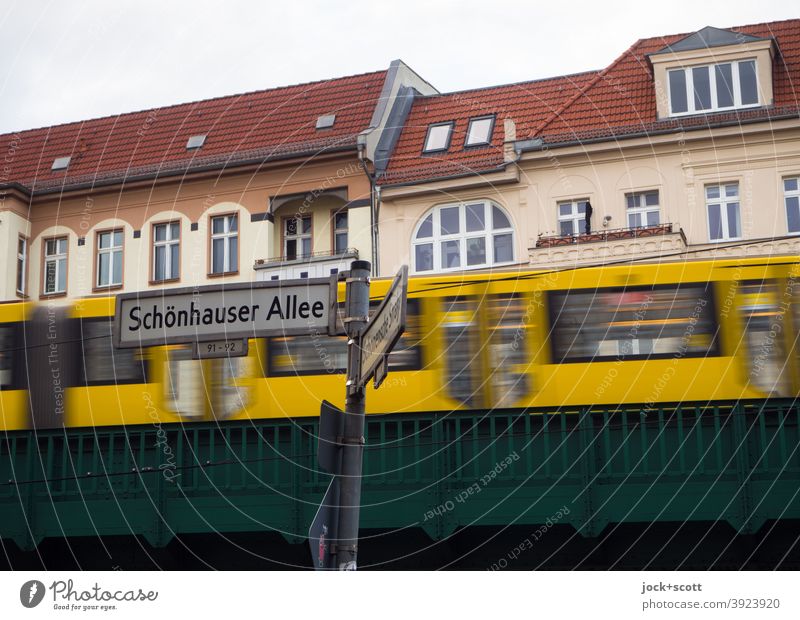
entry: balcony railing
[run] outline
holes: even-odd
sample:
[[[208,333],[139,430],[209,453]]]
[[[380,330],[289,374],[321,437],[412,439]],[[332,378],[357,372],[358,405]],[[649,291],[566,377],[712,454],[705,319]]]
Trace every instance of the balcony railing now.
[[[333,258],[358,258],[358,250],[355,248],[348,248],[342,252],[336,252],[332,250],[315,252],[303,255],[297,255],[292,257],[288,256],[282,256],[266,259],[256,259],[255,266],[271,265],[276,264],[294,263],[317,262]]]
[[[664,223],[659,225],[629,228],[610,229],[591,232],[587,234],[556,236],[545,236],[537,238],[536,247],[541,248],[555,247],[589,243],[667,235],[673,232],[673,223]]]

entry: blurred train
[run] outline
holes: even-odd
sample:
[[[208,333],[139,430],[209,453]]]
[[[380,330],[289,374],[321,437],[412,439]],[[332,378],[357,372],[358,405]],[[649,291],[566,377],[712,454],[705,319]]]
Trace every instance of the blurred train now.
[[[405,413],[472,409],[558,407],[570,412],[581,406],[723,401],[797,396],[800,391],[800,257],[632,264],[559,270],[468,274],[410,278],[407,329],[390,360],[390,375],[380,390],[367,389],[367,413]],[[115,350],[111,340],[115,298],[83,298],[67,306],[24,303],[0,304],[0,430],[128,425],[317,415],[322,398],[343,406],[346,340],[319,335],[250,340],[247,357],[193,361],[190,347],[172,346]],[[371,295],[380,300],[390,281],[374,280]]]

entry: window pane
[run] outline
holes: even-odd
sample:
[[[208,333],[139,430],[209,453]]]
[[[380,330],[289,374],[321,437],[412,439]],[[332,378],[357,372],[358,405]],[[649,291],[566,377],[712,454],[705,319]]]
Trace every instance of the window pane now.
[[[335,253],[343,253],[347,250],[348,238],[347,233],[336,233],[335,238]]]
[[[645,196],[645,204],[648,206],[658,206],[658,192],[648,192]]]
[[[45,268],[45,293],[50,293],[55,292],[56,280],[56,261],[47,261]]]
[[[336,213],[334,217],[335,223],[335,229],[344,229],[348,227],[348,215],[347,211],[342,211]]]
[[[659,224],[659,211],[648,211],[647,214],[647,226],[655,226]]]
[[[18,242],[18,254],[23,255],[24,255],[25,251],[25,240],[19,237]]]
[[[285,243],[286,247],[285,251],[287,260],[295,260],[297,257],[297,241],[294,239],[287,239]]]
[[[109,269],[110,255],[109,253],[102,253],[98,255],[98,286],[103,286],[108,285],[110,273]]]
[[[511,225],[509,220],[502,210],[495,206],[492,206],[493,229],[497,229],[510,228]]]
[[[736,238],[740,237],[739,214],[739,203],[737,202],[727,204],[728,234],[730,238]]]
[[[238,216],[234,215],[228,217],[228,220],[229,232],[234,232],[238,230]]]
[[[706,189],[706,197],[709,199],[715,199],[720,197],[720,187],[715,185],[713,186],[708,186]]]
[[[469,204],[465,206],[466,222],[466,231],[469,232],[481,231],[485,230],[485,211],[483,202],[478,204]]]
[[[66,266],[67,268],[66,258],[58,259],[58,292],[64,292],[66,289],[66,277],[67,273]]]
[[[169,278],[175,278],[179,277],[179,266],[180,262],[179,253],[180,248],[179,244],[175,243],[170,245],[171,259],[170,271],[168,275]]]
[[[669,84],[671,107],[672,113],[682,113],[688,110],[686,91],[686,79],[684,69],[669,71]]]
[[[484,264],[486,263],[486,256],[485,237],[479,237],[481,238],[467,239],[467,265],[472,266]]]
[[[510,233],[506,234],[494,235],[494,262],[496,263],[512,261],[513,259],[512,235]]]
[[[212,234],[218,234],[224,232],[224,218],[220,217],[212,218]]]
[[[292,235],[292,236],[297,234],[297,222],[295,218],[290,218],[285,220],[285,234],[288,235]]]
[[[166,246],[156,246],[154,256],[154,280],[158,281],[165,279],[165,262]]]
[[[180,235],[180,224],[176,222],[171,224],[170,225],[171,233],[170,238],[174,240],[178,239]]]
[[[725,186],[725,193],[726,197],[738,197],[738,184],[734,183],[735,184],[729,184]]]
[[[425,271],[433,269],[433,248],[432,244],[423,244],[415,246],[415,267],[416,271]]]
[[[110,247],[111,237],[111,233],[101,233],[99,236],[99,249],[106,249]]]
[[[18,259],[17,263],[17,267],[16,290],[20,292],[24,292],[24,262],[22,259]]]
[[[311,232],[312,224],[312,218],[310,217],[305,217],[303,218],[302,219],[302,231],[305,235],[306,234]]]
[[[705,110],[711,108],[711,97],[709,77],[709,67],[696,67],[692,69],[692,75],[694,95],[695,110]]]
[[[56,241],[54,240],[47,240],[45,246],[46,246],[45,253],[45,254],[49,256],[55,254],[56,252]]]
[[[234,236],[229,239],[229,271],[238,271],[238,236]]]
[[[212,239],[212,273],[220,273],[224,272],[224,239]]]
[[[580,215],[585,215],[586,209],[586,202],[581,201],[577,203],[577,210]]]
[[[311,238],[303,238],[302,241],[302,256],[310,256],[312,251],[311,246]]]
[[[563,221],[559,222],[560,230],[560,236],[570,236],[574,234],[573,222],[570,220],[568,221]]]
[[[709,218],[709,234],[711,240],[715,240],[722,239],[723,235],[722,230],[722,225],[720,209],[720,204],[708,204]]]
[[[456,234],[460,231],[459,222],[459,207],[450,207],[448,208],[444,208],[440,210],[440,230],[442,235]]]
[[[798,191],[798,178],[790,178],[784,180],[784,190],[787,192]]]
[[[460,253],[460,241],[446,241],[441,243],[441,258],[442,268],[455,268],[461,266]]]
[[[57,240],[57,249],[59,254],[63,254],[67,252],[67,239],[63,238]]]
[[[786,201],[788,224],[788,230],[793,233],[800,232],[800,198],[795,196],[791,197],[787,197]]]
[[[422,222],[416,236],[417,239],[429,238],[433,236],[432,230],[433,226],[432,222],[433,214],[429,214]]]
[[[743,105],[758,104],[758,95],[756,74],[755,61],[739,62],[739,76],[741,91],[741,99]]]
[[[122,284],[122,266],[123,262],[122,257],[122,251],[114,251],[113,254],[113,271],[112,275],[113,277],[112,284]]]
[[[447,124],[443,125],[431,126],[429,128],[424,150],[427,151],[442,150],[448,147],[450,133],[452,128],[452,124]]]
[[[158,225],[154,227],[154,235],[156,241],[163,241],[166,239],[166,235],[167,225]]]
[[[122,245],[123,241],[123,232],[121,231],[117,231],[113,232],[114,246],[118,247]]]
[[[730,107],[734,105],[732,74],[732,69],[730,63],[715,66],[717,101],[718,107]]]
[[[559,215],[562,216],[566,217],[571,215],[572,213],[572,206],[571,202],[566,204],[560,204],[559,207]]]
[[[635,194],[627,194],[626,197],[626,203],[627,209],[631,209],[636,207],[637,206],[636,201],[637,195]]]
[[[489,118],[483,119],[471,120],[468,127],[468,135],[466,141],[467,146],[474,145],[485,144],[490,141],[490,132],[492,125],[493,119]]]
[[[636,228],[640,226],[640,213],[629,213],[628,216],[628,226],[631,228]],[[563,232],[562,235],[563,237]]]

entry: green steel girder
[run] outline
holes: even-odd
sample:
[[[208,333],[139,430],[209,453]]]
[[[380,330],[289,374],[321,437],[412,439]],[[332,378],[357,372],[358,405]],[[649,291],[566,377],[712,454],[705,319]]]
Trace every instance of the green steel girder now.
[[[381,416],[368,417],[361,516],[361,527],[388,530],[420,526],[436,541],[467,525],[538,525],[557,518],[585,536],[597,536],[608,524],[668,521],[727,521],[740,532],[752,533],[768,519],[800,519],[800,406],[793,401],[771,400],[759,402],[674,405],[645,411],[637,407],[551,411],[507,411]],[[128,428],[109,428],[6,433],[0,439],[0,536],[30,550],[46,537],[142,535],[154,546],[165,546],[175,535],[184,533],[277,531],[294,543],[303,539],[330,478],[316,467],[316,419],[296,419]]]

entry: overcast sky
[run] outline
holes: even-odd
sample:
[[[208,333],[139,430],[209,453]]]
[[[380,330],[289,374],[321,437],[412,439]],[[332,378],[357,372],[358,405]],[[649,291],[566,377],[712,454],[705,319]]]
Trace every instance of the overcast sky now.
[[[655,3],[643,1],[582,3],[529,1],[349,0],[345,2],[294,0],[279,2],[136,0],[66,2],[27,0],[4,0],[0,6],[2,49],[0,53],[0,133],[386,68],[391,60],[399,57],[442,92],[603,68],[639,38],[694,31],[706,25],[726,27],[800,16],[798,0],[723,0]]]

